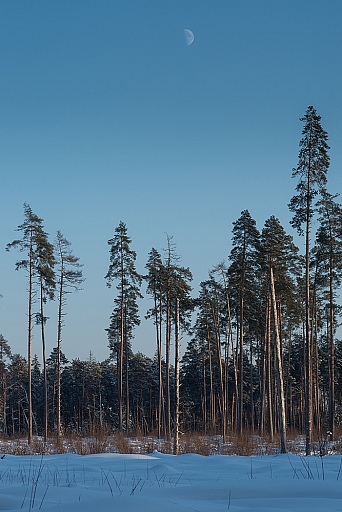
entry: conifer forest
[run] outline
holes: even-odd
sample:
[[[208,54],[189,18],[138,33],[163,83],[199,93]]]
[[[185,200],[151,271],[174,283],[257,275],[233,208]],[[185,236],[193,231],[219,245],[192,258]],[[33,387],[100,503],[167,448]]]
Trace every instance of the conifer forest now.
[[[108,269],[102,285],[111,289],[113,300],[107,327],[109,355],[105,361],[66,359],[64,352],[63,326],[67,323],[68,295],[83,287],[82,255],[74,256],[72,244],[60,231],[52,241],[44,228],[44,221],[25,203],[21,225],[13,226],[13,240],[9,240],[6,249],[13,254],[13,271],[18,270],[22,277],[22,289],[17,292],[27,296],[27,310],[22,312],[22,321],[27,327],[27,344],[20,355],[11,353],[11,332],[0,334],[0,432],[4,437],[27,436],[29,444],[35,435],[61,437],[68,431],[89,434],[98,430],[151,435],[174,440],[176,453],[178,436],[185,432],[221,435],[224,440],[232,431],[236,434],[251,433],[279,439],[281,451],[286,452],[286,437],[290,431],[305,435],[306,452],[310,454],[313,438],[336,437],[342,422],[342,342],[338,339],[341,311],[339,298],[342,275],[342,210],[337,191],[329,191],[329,155],[328,136],[314,107],[309,106],[301,120],[302,131],[297,162],[292,170],[293,196],[289,198],[291,225],[288,233],[276,216],[270,216],[260,230],[247,208],[233,223],[230,253],[225,261],[215,264],[194,295],[191,269],[182,266],[172,237],[167,236],[167,249],[161,253],[151,247],[143,276],[136,271],[136,255],[127,225],[121,220],[108,241]],[[136,326],[149,321],[154,327],[155,356],[151,358],[133,351]],[[45,307],[52,300],[57,312],[56,343],[52,353],[46,354]],[[42,343],[42,361],[32,351],[32,330]],[[300,251],[293,240],[296,234],[302,236],[304,251]],[[187,343],[181,355],[178,347],[185,336]]]

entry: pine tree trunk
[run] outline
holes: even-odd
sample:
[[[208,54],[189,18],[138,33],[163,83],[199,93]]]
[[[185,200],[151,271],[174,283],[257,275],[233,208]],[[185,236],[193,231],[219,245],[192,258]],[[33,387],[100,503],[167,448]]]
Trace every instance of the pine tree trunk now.
[[[32,336],[32,312],[33,290],[33,242],[32,238],[34,233],[31,230],[30,239],[29,266],[29,286],[28,309],[28,444],[31,444],[33,439],[33,424],[32,401]]]
[[[310,306],[310,205],[310,172],[308,172],[308,186],[307,199],[306,222],[306,251],[305,260],[306,264],[305,275],[306,288],[305,299],[305,349],[306,353],[305,376],[305,418],[306,440],[306,455],[311,455],[312,431],[312,358],[311,335]]]
[[[286,423],[285,408],[284,385],[283,380],[282,359],[280,342],[279,329],[278,317],[276,301],[273,271],[272,266],[270,266],[270,281],[274,327],[275,354],[277,379],[278,401],[278,412],[280,435],[280,447],[281,453],[287,453],[286,444]]]
[[[170,356],[171,334],[171,314],[170,307],[171,309],[170,301],[169,290],[167,293],[166,316],[166,349],[165,347],[166,355],[166,361],[165,359],[166,367],[166,428],[166,432],[167,440],[170,441],[171,439],[171,407],[170,384]]]
[[[207,338],[208,346],[209,380],[210,389],[209,396],[209,417],[210,429],[212,433],[214,426],[216,426],[215,407],[214,389],[213,382],[212,359],[212,355],[211,340],[209,327],[207,322]]]
[[[126,308],[125,310],[125,374],[126,402],[126,431],[127,433],[130,429],[130,405],[129,384],[129,363],[128,344],[127,340],[126,315]]]
[[[333,240],[332,230],[330,224],[329,229],[330,248],[329,255],[329,312],[330,316],[329,320],[329,433],[331,439],[334,439],[335,431],[335,344],[334,335],[335,331],[334,318],[334,292],[333,285],[334,263]]]
[[[203,416],[203,433],[206,434],[207,432],[207,401],[206,380],[206,363],[205,356],[203,353],[202,358],[202,368],[203,388],[203,398],[202,402]]]
[[[266,346],[266,376],[267,410],[267,416],[268,430],[271,442],[273,441],[274,435],[273,409],[274,398],[272,391],[272,361],[271,338],[271,307],[270,303],[267,312],[268,317],[267,320]]]
[[[158,438],[162,437],[161,436],[162,428],[164,423],[162,415],[163,407],[163,387],[162,364],[162,320],[161,322],[162,317],[158,313],[158,307],[156,293],[154,296],[155,319],[156,331],[157,353],[158,363],[158,403],[157,424]]]
[[[254,432],[254,398],[253,394],[254,390],[253,381],[253,357],[252,342],[252,338],[250,338],[250,386],[249,384],[250,391],[249,389],[250,395],[250,423],[251,431]]]
[[[180,350],[179,315],[179,300],[177,297],[176,302],[176,311],[175,334],[175,398],[174,425],[174,442],[173,451],[174,455],[178,455],[179,451],[179,417],[180,395]]]
[[[44,294],[42,278],[40,280],[40,313],[41,327],[42,349],[43,367],[44,389],[44,440],[46,443],[48,436],[48,386],[47,379],[46,356],[45,330],[44,305]]]
[[[244,302],[243,293],[241,290],[240,305],[240,320],[239,345],[239,363],[238,382],[239,386],[238,391],[238,431],[239,435],[242,435],[243,429],[243,415],[244,401],[243,397],[244,387],[243,383],[244,377],[244,329]]]
[[[63,266],[62,266],[60,278],[59,296],[58,315],[57,352],[57,438],[60,438],[61,434],[61,345],[62,323],[62,319],[63,297]]]
[[[267,295],[266,310],[265,329],[263,343],[262,342],[261,352],[260,375],[259,379],[260,395],[260,408],[259,431],[259,435],[263,438],[265,430],[266,406],[266,363],[267,343],[267,339],[269,319],[269,294]]]
[[[219,378],[219,400],[221,411],[221,426],[223,442],[225,442],[226,438],[226,409],[225,404],[226,404],[224,384],[223,374],[222,355],[222,351],[220,337],[220,331],[212,300],[211,301],[211,306],[212,314],[214,322],[216,343],[216,348],[218,360]]]
[[[122,294],[121,303],[121,317],[120,321],[121,325],[120,326],[121,328],[119,345],[118,350],[118,362],[117,366],[118,376],[118,396],[119,418],[119,431],[123,433],[123,369],[124,347],[124,338],[125,334],[124,325],[124,309],[123,296]]]

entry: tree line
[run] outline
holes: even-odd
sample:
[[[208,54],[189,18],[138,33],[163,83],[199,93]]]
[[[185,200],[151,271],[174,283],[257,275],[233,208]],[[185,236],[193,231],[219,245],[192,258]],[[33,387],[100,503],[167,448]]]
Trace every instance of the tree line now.
[[[305,251],[303,255],[275,215],[268,218],[260,232],[247,208],[233,224],[231,248],[227,261],[214,265],[206,280],[200,283],[198,296],[192,297],[191,270],[181,265],[172,237],[167,237],[167,247],[163,255],[153,247],[149,253],[144,276],[136,271],[136,255],[125,223],[121,221],[109,241],[109,265],[105,280],[108,287],[113,287],[113,308],[107,329],[109,354],[107,361],[68,361],[61,349],[64,310],[68,293],[80,287],[83,281],[82,266],[72,252],[70,243],[58,231],[55,243],[50,244],[41,219],[33,213],[29,205],[24,204],[24,222],[17,227],[23,237],[8,244],[6,249],[18,248],[25,258],[16,262],[16,268],[26,270],[28,295],[27,358],[11,353],[10,346],[1,334],[0,343],[0,431],[7,435],[27,434],[30,443],[34,433],[63,435],[65,431],[91,432],[100,428],[128,432],[152,433],[174,440],[174,452],[178,451],[179,433],[187,431],[221,434],[225,440],[229,433],[254,432],[272,438],[279,435],[281,452],[286,452],[286,435],[289,430],[306,433],[306,454],[311,453],[313,432],[322,438],[335,436],[336,426],[341,423],[342,343],[336,337],[341,309],[337,301],[342,275],[342,207],[337,201],[338,195],[328,192],[327,172],[330,164],[328,138],[315,109],[310,105],[301,121],[303,125],[298,162],[291,175],[297,180],[295,192],[288,205],[292,215],[291,225],[305,239]],[[139,302],[143,282],[153,303],[144,317],[154,323],[156,355],[152,359],[132,350],[135,329],[140,323]],[[45,351],[44,304],[55,297],[58,303],[57,345],[48,358]],[[43,355],[42,367],[32,352],[32,331],[34,322],[40,326]],[[180,337],[186,332],[189,340],[182,358],[179,353]],[[39,302],[39,313],[33,313],[33,301]]]

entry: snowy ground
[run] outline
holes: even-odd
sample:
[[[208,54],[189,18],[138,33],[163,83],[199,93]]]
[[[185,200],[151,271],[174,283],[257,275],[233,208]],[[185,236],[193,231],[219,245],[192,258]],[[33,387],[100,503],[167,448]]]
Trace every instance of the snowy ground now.
[[[209,512],[221,511],[242,512],[252,511],[289,512],[342,511],[342,457],[338,455],[302,457],[295,455],[287,455],[244,457],[219,455],[207,457],[191,454],[175,456],[155,452],[150,455],[138,455],[106,454],[82,456],[73,454],[24,456],[6,455],[0,462],[0,511],[6,510],[19,511],[47,510],[51,512],[105,512],[109,511],[122,512],[181,512],[186,511]]]

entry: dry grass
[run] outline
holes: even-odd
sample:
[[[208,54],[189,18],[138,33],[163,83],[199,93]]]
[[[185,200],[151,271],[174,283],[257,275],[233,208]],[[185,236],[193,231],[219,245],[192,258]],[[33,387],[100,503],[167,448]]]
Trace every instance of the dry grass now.
[[[173,453],[173,442],[155,437],[138,435],[134,437],[119,433],[104,432],[99,431],[91,435],[69,434],[59,438],[52,435],[46,442],[42,437],[34,437],[32,444],[28,444],[26,439],[21,437],[14,439],[6,438],[0,440],[0,453],[6,453],[15,455],[50,454],[75,453],[81,455],[87,455],[99,453],[151,453],[155,450],[164,453]],[[217,454],[246,456],[259,455],[266,455],[279,453],[279,437],[272,439],[266,437],[262,438],[251,432],[246,432],[241,435],[230,433],[225,441],[218,435],[202,435],[198,433],[187,433],[181,436],[179,442],[179,454],[194,453],[205,456]],[[333,442],[328,439],[314,439],[313,445],[314,453],[318,455],[325,455],[329,453],[342,454],[342,432],[337,433]],[[288,452],[303,455],[305,451],[305,437],[291,431],[287,437]]]

